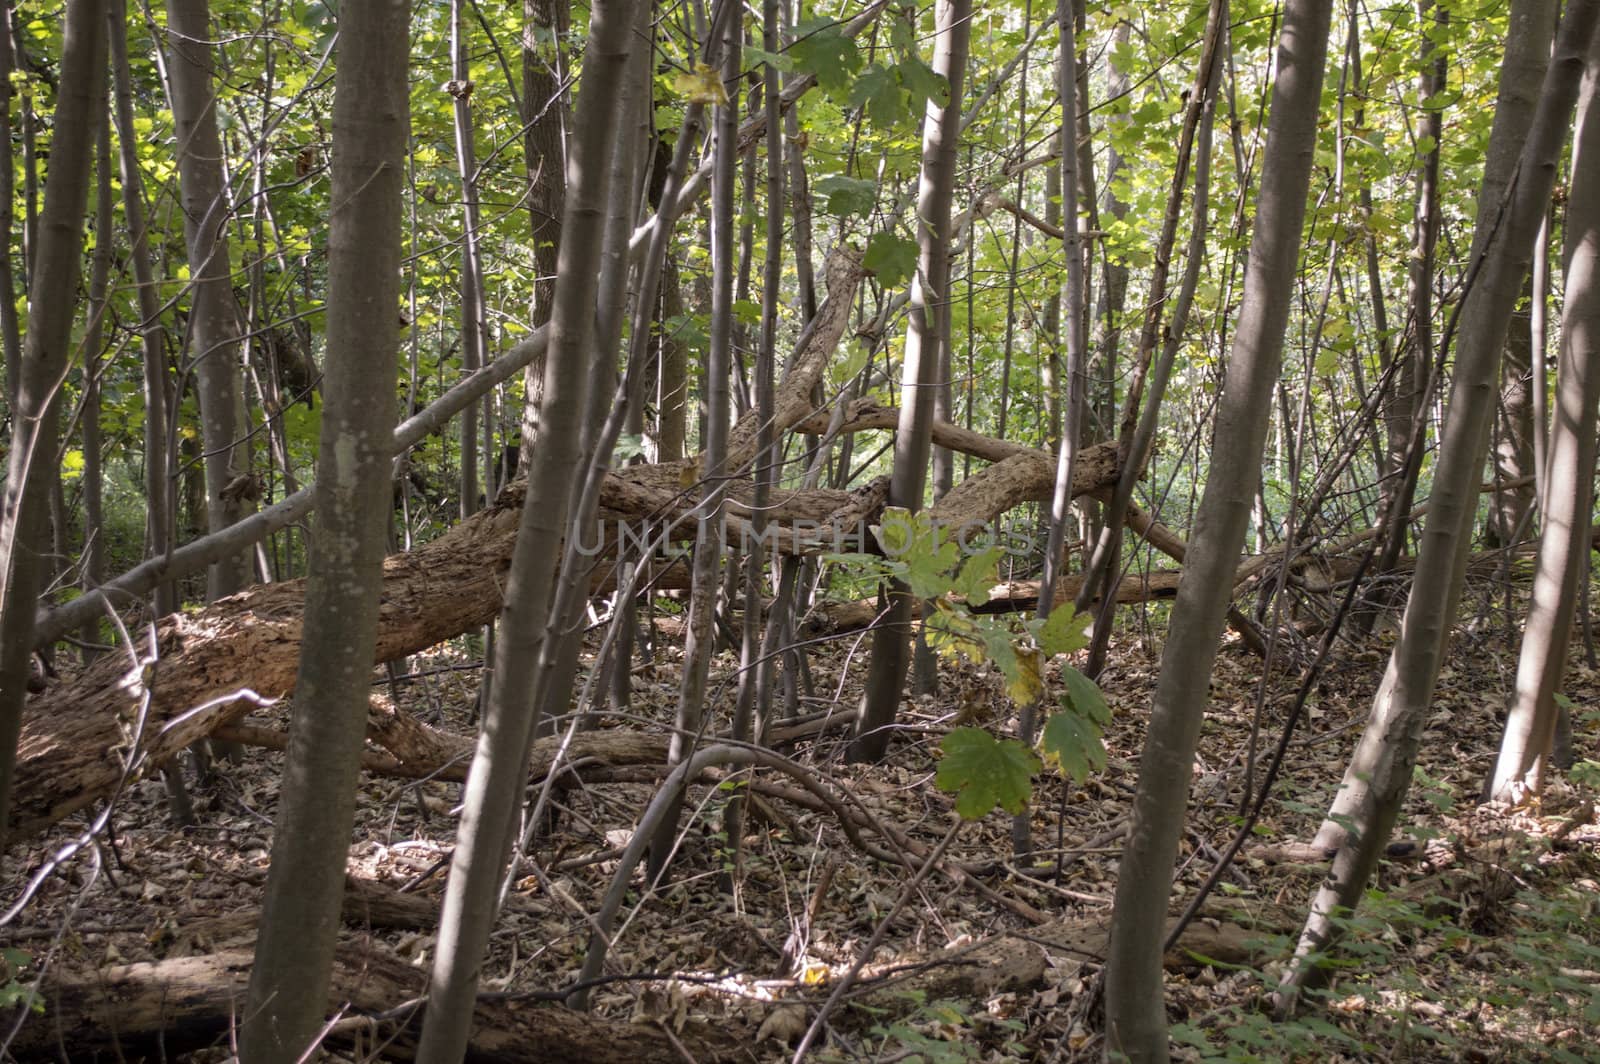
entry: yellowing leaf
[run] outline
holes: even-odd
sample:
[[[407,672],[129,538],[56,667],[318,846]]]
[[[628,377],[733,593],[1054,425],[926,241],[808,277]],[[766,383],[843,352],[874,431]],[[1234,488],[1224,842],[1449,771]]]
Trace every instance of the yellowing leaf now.
[[[730,101],[719,73],[704,62],[694,64],[692,70],[680,72],[673,79],[673,89],[691,102],[712,105],[723,105]]]
[[[1017,666],[1014,673],[1007,676],[1006,693],[1017,705],[1024,705],[1035,701],[1043,692],[1044,687],[1038,651],[1029,649],[1025,650],[1019,649],[1016,653]]]

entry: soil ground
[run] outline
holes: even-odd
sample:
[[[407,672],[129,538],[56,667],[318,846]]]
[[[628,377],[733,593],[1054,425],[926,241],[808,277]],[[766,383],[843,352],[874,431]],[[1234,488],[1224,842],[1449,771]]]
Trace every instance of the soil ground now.
[[[1600,1027],[1600,839],[1591,791],[1562,779],[1536,808],[1511,811],[1478,805],[1515,670],[1516,633],[1501,626],[1465,624],[1456,634],[1400,834],[1417,846],[1384,867],[1336,960],[1332,989],[1289,1023],[1274,1023],[1261,1004],[1325,866],[1281,857],[1284,843],[1309,840],[1334,790],[1386,660],[1387,640],[1344,644],[1317,686],[1252,841],[1222,879],[1204,914],[1245,930],[1237,960],[1190,955],[1168,970],[1168,1010],[1181,1056],[1268,1060],[1460,1060],[1597,1059]],[[876,993],[833,1013],[814,1060],[1099,1060],[1094,929],[1106,926],[1159,651],[1160,616],[1130,612],[1101,682],[1113,711],[1106,770],[1079,787],[1048,773],[1038,782],[1032,817],[1037,853],[1025,868],[1010,862],[1009,819],[998,812],[963,828],[944,858],[969,874],[931,876],[899,909],[859,988]],[[672,883],[657,894],[631,894],[594,1006],[604,1014],[672,1027],[696,1016],[741,1032],[748,1060],[779,1060],[895,903],[911,872],[856,850],[830,812],[794,804],[778,788],[754,797],[736,861],[721,830],[731,788],[703,785],[692,790]],[[200,824],[174,830],[159,780],[140,781],[119,800],[112,846],[85,853],[41,881],[0,941],[31,956],[14,988],[48,964],[113,965],[249,946],[264,879],[283,756],[255,749],[193,790]],[[642,771],[629,782],[594,782],[561,792],[555,826],[520,865],[481,980],[484,992],[550,998],[575,979],[589,938],[584,915],[596,911],[653,785]],[[873,840],[888,850],[934,847],[951,825],[952,799],[933,785],[938,741],[957,723],[1010,730],[1014,714],[993,671],[943,664],[938,696],[908,703],[887,764],[844,767],[842,732],[802,743],[790,753],[905,837]],[[1232,641],[1220,655],[1195,775],[1174,906],[1182,907],[1237,830],[1246,787],[1258,787],[1300,673],[1279,668],[1261,689],[1261,660]],[[437,906],[454,840],[457,784],[364,777],[348,872],[359,881]],[[945,1000],[880,990],[884,973],[937,970],[942,951],[998,937],[1044,954],[1043,976],[1016,990]],[[469,735],[478,675],[467,640],[407,662],[400,703],[426,724]],[[653,664],[637,668],[633,714],[605,720],[604,728],[661,728],[676,701],[678,640],[662,637]],[[811,663],[815,691],[804,712],[853,707],[867,647],[851,636],[820,646]],[[1579,758],[1600,757],[1594,717],[1600,678],[1575,646],[1569,680]],[[76,830],[70,823],[9,855],[0,898],[16,900],[47,856]],[[425,970],[434,946],[430,928],[353,928]],[[722,655],[713,676],[713,707],[731,708],[733,654]],[[1063,925],[1092,933],[1064,950]],[[226,1059],[222,1045],[190,1059]]]

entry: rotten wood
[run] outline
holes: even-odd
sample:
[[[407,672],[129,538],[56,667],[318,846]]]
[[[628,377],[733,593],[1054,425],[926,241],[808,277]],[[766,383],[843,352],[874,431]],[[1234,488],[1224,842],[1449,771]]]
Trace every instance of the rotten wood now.
[[[210,954],[104,967],[61,964],[51,970],[42,989],[49,1006],[23,1024],[8,1049],[16,1060],[88,1059],[99,1053],[117,1060],[229,1047],[253,959],[252,949],[232,949]],[[652,1026],[610,1020],[562,1008],[534,1007],[507,998],[478,1003],[468,1059],[518,1064],[555,1061],[592,1062],[596,1064],[680,1064],[679,1043],[705,1062],[748,1059],[747,1050],[731,1022],[689,1023],[672,1037]],[[329,1040],[365,1059],[371,1054],[394,1060],[412,1060],[427,974],[373,940],[361,939],[340,944],[336,956],[328,1008],[339,1015]],[[2,1010],[0,1020],[9,1028],[15,1017],[14,1010]]]

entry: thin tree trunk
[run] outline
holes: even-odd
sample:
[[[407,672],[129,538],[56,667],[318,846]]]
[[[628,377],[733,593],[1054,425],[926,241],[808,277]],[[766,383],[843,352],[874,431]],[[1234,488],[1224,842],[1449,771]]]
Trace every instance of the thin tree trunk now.
[[[1532,295],[1530,322],[1533,346],[1532,357],[1532,404],[1534,468],[1536,505],[1542,510],[1548,495],[1548,457],[1550,426],[1547,395],[1549,386],[1547,356],[1548,338],[1548,314],[1550,294],[1549,275],[1549,240],[1550,218],[1547,210],[1535,243],[1534,258],[1530,272]]]
[[[458,179],[462,195],[462,243],[458,292],[460,301],[460,344],[463,374],[470,375],[485,362],[485,346],[481,260],[478,247],[479,209],[472,98],[475,89],[470,79],[468,44],[464,23],[466,0],[452,0],[450,18],[452,78],[447,87],[452,99],[453,130]],[[460,421],[459,514],[465,518],[480,509],[485,492],[480,471],[479,423],[483,404],[474,402],[464,410]],[[484,463],[491,461],[488,451],[480,454]]]
[[[1384,367],[1390,378],[1383,408],[1385,439],[1378,504],[1379,526],[1385,529],[1383,542],[1371,569],[1374,581],[1392,571],[1403,553],[1410,529],[1403,517],[1411,508],[1422,463],[1421,433],[1436,360],[1433,318],[1433,279],[1440,222],[1439,167],[1443,124],[1441,99],[1446,85],[1449,58],[1428,33],[1422,34],[1418,94],[1428,105],[1417,126],[1417,136],[1433,146],[1423,157],[1414,213],[1411,251],[1408,260],[1408,328],[1395,357],[1400,364]],[[1547,42],[1555,24],[1552,12],[1530,24],[1525,17],[1523,26]],[[1420,0],[1419,15],[1431,11],[1435,27],[1444,28],[1449,13],[1429,0]],[[1369,630],[1377,611],[1364,609],[1356,617],[1357,630]],[[1525,119],[1525,101],[1512,99],[1511,106]]]
[[[592,5],[573,143],[567,169],[569,179],[545,372],[541,438],[533,457],[506,588],[493,681],[470,772],[445,899],[418,1059],[430,1061],[460,1060],[467,1044],[479,969],[497,908],[495,898],[510,843],[525,771],[533,721],[524,701],[536,683],[539,645],[548,630],[555,568],[551,563],[567,531],[569,508],[579,466],[580,441],[595,333],[598,280],[614,131],[623,118],[616,113],[617,95],[604,90],[624,76],[633,25],[630,4],[600,0]]]
[[[594,352],[589,368],[588,403],[579,437],[582,478],[577,482],[548,632],[540,647],[540,668],[533,701],[535,737],[549,734],[570,703],[581,648],[593,560],[583,546],[600,540],[596,519],[600,492],[640,374],[632,351],[623,390],[617,389],[616,358],[626,314],[630,271],[627,248],[639,202],[636,163],[645,146],[638,141],[637,115],[649,80],[640,55],[633,56],[615,89],[617,122],[609,160],[608,201],[604,209],[605,227],[601,244]],[[635,10],[635,32],[640,40],[648,40],[647,8],[641,3]]]
[[[1232,591],[1231,576],[1242,550],[1269,420],[1271,391],[1277,379],[1297,269],[1331,20],[1331,0],[1288,0],[1277,48],[1277,68],[1239,324],[1218,403],[1210,466],[1173,611],[1142,757],[1131,828],[1119,868],[1106,971],[1106,1053],[1137,1061],[1168,1060],[1161,957],[1175,861],[1187,806],[1193,759],[1219,639]]]
[[[1455,523],[1476,516],[1478,487],[1495,400],[1500,349],[1531,253],[1534,232],[1519,252],[1512,236],[1516,207],[1537,175],[1527,173],[1522,160],[1530,148],[1530,129],[1553,120],[1540,87],[1549,88],[1550,46],[1556,12],[1547,0],[1516,0],[1512,6],[1495,115],[1478,203],[1480,207],[1471,260],[1476,271],[1460,315],[1449,421],[1445,423],[1422,551],[1435,553],[1431,562],[1421,557],[1406,610],[1409,637],[1397,644],[1371,710],[1371,720],[1345,772],[1342,787],[1314,842],[1329,850],[1346,842],[1348,826],[1367,802],[1371,780],[1356,775],[1370,773],[1386,742],[1385,727],[1396,709],[1430,701],[1435,672],[1407,678],[1407,702],[1395,702],[1396,669],[1402,664],[1435,669],[1459,594],[1459,582],[1451,578],[1450,550],[1465,560],[1466,534]],[[1385,515],[1391,526],[1376,572],[1394,551],[1401,522]],[[1494,351],[1483,350],[1485,328],[1498,337]],[[1576,11],[1587,11],[1594,0],[1578,0]],[[1418,447],[1412,446],[1411,467],[1419,465]],[[1513,288],[1509,294],[1491,290],[1494,283]],[[1425,638],[1415,625],[1425,623],[1433,629]],[[1568,108],[1579,83],[1572,76]],[[1576,47],[1581,58],[1588,37]]]
[[[1037,615],[1041,621],[1051,616],[1062,563],[1067,521],[1073,502],[1073,470],[1079,446],[1084,409],[1086,315],[1084,277],[1084,251],[1078,215],[1080,153],[1069,150],[1062,152],[1059,166],[1063,225],[1063,252],[1066,265],[1063,298],[1067,311],[1065,325],[1067,356],[1065,362],[1068,386],[1063,433],[1059,442]],[[1079,85],[1072,0],[1058,0],[1057,17],[1060,33],[1056,78],[1061,110],[1062,143],[1071,143],[1076,129]],[[1026,807],[1013,818],[1011,833],[1013,848],[1020,862],[1032,854],[1031,815]],[[1043,696],[1021,708],[1017,737],[1030,748],[1035,743],[1039,712]]]
[[[22,146],[23,200],[24,208],[21,245],[24,289],[31,292],[39,237],[39,163],[37,147],[38,118],[31,93],[24,93],[19,98],[19,121]],[[13,14],[9,26],[14,69],[23,65],[23,39],[17,17]]]
[[[1590,516],[1594,491],[1597,409],[1600,404],[1600,197],[1600,122],[1600,64],[1591,64],[1585,76],[1573,153],[1571,188],[1585,190],[1570,200],[1565,237],[1573,251],[1566,271],[1565,304],[1548,477],[1550,489],[1544,497],[1543,527],[1532,596],[1521,644],[1514,699],[1508,716],[1491,790],[1493,797],[1512,802],[1541,793],[1558,715],[1555,697],[1562,684],[1575,611],[1590,547]]]
[[[12,4],[0,2],[0,235],[5,241],[4,251],[0,253],[0,344],[3,344],[6,400],[9,408],[16,409],[16,395],[20,372],[21,352],[20,329],[16,307],[16,281],[13,264],[14,232],[14,162],[10,111],[12,92],[11,75],[14,65],[11,24]]]
[[[1134,379],[1125,402],[1118,435],[1123,475],[1106,511],[1099,539],[1085,565],[1085,579],[1074,604],[1078,610],[1087,609],[1104,586],[1085,672],[1096,677],[1102,666],[1116,614],[1115,582],[1120,579],[1122,526],[1129,502],[1152,445],[1161,403],[1198,277],[1197,253],[1205,230],[1204,208],[1198,206],[1194,215],[1197,226],[1189,246],[1190,257],[1175,310],[1165,328],[1167,295],[1166,286],[1196,134],[1212,117],[1227,4],[1222,0],[1214,0],[1209,11],[1203,46],[1179,141],[1179,154],[1169,189],[1147,304],[1134,357]],[[1145,377],[1158,342],[1164,348],[1142,410],[1138,407]]]
[[[1533,330],[1531,307],[1533,288],[1531,274],[1524,282],[1524,296],[1531,305],[1514,310],[1501,364],[1499,396],[1492,448],[1493,472],[1497,481],[1519,483],[1518,487],[1503,487],[1491,499],[1488,522],[1488,543],[1492,546],[1509,546],[1515,542],[1534,500],[1535,484],[1524,480],[1534,472],[1532,388]]]
[[[1399,638],[1373,703],[1371,714],[1317,843],[1339,847],[1329,876],[1316,894],[1292,964],[1280,982],[1279,1008],[1292,1010],[1298,993],[1322,971],[1314,960],[1336,935],[1336,913],[1355,908],[1404,801],[1462,586],[1495,396],[1499,358],[1545,210],[1600,10],[1595,0],[1573,0],[1562,19],[1553,62],[1540,37],[1533,48],[1518,40],[1529,12],[1515,5],[1500,95],[1537,93],[1533,119],[1520,127],[1496,114],[1486,165],[1473,261],[1480,271],[1463,302],[1449,412],[1444,427],[1423,541]],[[1526,81],[1542,71],[1542,91]]]
[[[919,240],[918,269],[911,286],[902,374],[900,418],[895,440],[890,504],[914,512],[921,509],[930,450],[941,331],[938,315],[948,313],[950,228],[963,86],[970,36],[971,0],[938,0],[935,11],[936,29],[933,69],[948,80],[949,97],[943,106],[930,98],[924,115],[921,172],[917,209]],[[905,587],[896,586],[890,589],[890,604],[874,633],[856,733],[847,754],[852,761],[878,761],[884,756],[896,716],[907,665],[907,638],[915,602]]]
[[[681,318],[684,311],[680,273],[676,261],[671,259],[665,264],[658,322],[662,332],[658,378],[658,412],[656,457],[658,462],[678,461],[687,455],[688,387],[688,354],[686,346],[677,337],[669,324]]]
[[[114,249],[112,167],[109,112],[101,106],[95,132],[96,195],[95,242],[89,284],[89,322],[84,342],[84,388],[82,417],[84,536],[81,585],[85,592],[97,586],[105,576],[105,530],[103,510],[104,475],[102,458],[101,409],[101,351],[109,306],[108,291]],[[93,659],[99,639],[99,621],[85,624],[79,633],[85,661]]]
[[[46,182],[41,242],[31,271],[28,313],[7,462],[7,473],[0,499],[0,855],[4,852],[6,826],[9,822],[18,739],[30,672],[37,601],[48,565],[47,518],[49,476],[55,468],[61,387],[69,369],[72,324],[79,280],[93,137],[80,135],[57,137]],[[58,129],[92,130],[104,105],[107,15],[105,0],[70,0],[66,8],[55,120]]]
[[[134,122],[131,80],[127,51],[125,1],[112,0],[110,12],[110,53],[115,85],[115,118],[119,144],[125,220],[130,232],[130,258],[137,287],[144,370],[144,487],[147,498],[147,556],[160,558],[171,550],[173,514],[168,448],[169,386],[164,325],[161,320],[159,298],[151,263],[148,229],[145,217],[143,185],[138,156],[139,141]],[[156,616],[173,613],[178,604],[172,584],[160,583],[153,586]]]
[[[341,15],[333,114],[334,139],[328,267],[327,358],[317,480],[318,510],[306,588],[305,625],[287,759],[274,826],[272,858],[240,1038],[240,1058],[252,1064],[298,1061],[311,1051],[322,1029],[345,879],[377,629],[387,520],[392,507],[391,468],[399,337],[395,324],[400,292],[402,205],[408,126],[410,6],[399,0],[347,6]]]
[[[693,581],[674,729],[669,745],[668,765],[679,765],[691,752],[704,720],[706,686],[716,638],[713,623],[721,583],[727,435],[730,403],[729,379],[733,353],[733,301],[735,281],[735,202],[737,191],[737,106],[742,50],[742,8],[722,13],[720,71],[725,98],[716,108],[710,228],[711,269],[710,334],[705,368],[700,482],[705,486],[699,512],[693,559]],[[681,794],[672,804],[649,845],[646,880],[658,883],[667,867],[675,839],[682,801]]]
[[[189,349],[197,379],[204,454],[207,530],[213,533],[236,523],[248,513],[250,491],[240,491],[235,479],[251,474],[249,444],[240,438],[246,420],[240,370],[238,308],[232,285],[230,249],[226,225],[231,213],[224,173],[214,94],[211,31],[207,0],[168,0],[169,69],[183,212],[192,286]],[[242,553],[211,565],[206,596],[210,601],[233,593],[253,582],[247,555]]]
[[[777,316],[781,294],[784,222],[784,138],[776,137],[766,140],[765,197],[765,238],[762,303],[759,339],[756,352],[754,381],[757,433],[751,530],[752,534],[745,560],[739,683],[733,725],[733,738],[747,742],[764,729],[771,707],[772,660],[762,653],[771,640],[763,640],[763,590],[766,568],[764,542],[778,454],[774,446],[773,419]],[[779,75],[774,64],[763,63],[763,102],[769,129],[779,126]],[[762,49],[773,54],[780,48],[780,0],[764,0],[762,8]],[[727,807],[727,839],[736,856],[742,853],[742,804],[736,795]]]
[[[529,210],[536,276],[533,287],[532,322],[536,327],[549,321],[553,301],[566,183],[565,136],[568,102],[562,86],[561,42],[568,27],[568,5],[557,0],[524,0],[522,45],[525,167],[530,185]],[[543,358],[531,362],[524,372],[524,401],[519,468],[528,468],[534,452],[544,380]]]

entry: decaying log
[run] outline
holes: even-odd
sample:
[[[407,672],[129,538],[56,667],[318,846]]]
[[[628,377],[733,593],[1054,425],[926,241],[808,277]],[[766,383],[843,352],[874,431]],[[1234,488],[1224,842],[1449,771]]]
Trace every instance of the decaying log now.
[[[102,968],[57,967],[45,982],[46,1012],[25,1022],[9,1050],[19,1060],[88,1059],[101,1052],[115,1059],[190,1051],[214,1045],[225,1046],[243,1003],[253,952],[247,948],[209,954]],[[679,1064],[683,1059],[672,1038],[652,1026],[609,1020],[566,1009],[505,1001],[483,1001],[477,1006],[468,1059],[514,1063],[551,1061]],[[329,1006],[341,1013],[329,1040],[391,1059],[412,1060],[426,974],[374,941],[362,940],[338,947]],[[740,1039],[726,1019],[715,1025],[690,1021],[674,1038],[701,1060],[748,1059]],[[0,1016],[8,1029],[15,1015],[6,1009]]]
[[[879,613],[879,607],[876,598],[845,602],[820,604],[807,618],[807,631],[814,634],[848,632],[868,627]],[[1119,581],[1116,601],[1120,604],[1130,604],[1174,598],[1182,572],[1169,569]],[[974,613],[987,614],[1035,611],[1038,607],[1039,581],[1007,581],[992,588],[986,603],[971,608]],[[1068,574],[1058,579],[1056,604],[1069,604],[1074,600],[1083,580],[1082,574]]]
[[[132,669],[126,657],[107,654],[75,681],[35,698],[27,708],[19,751],[11,839],[38,831],[112,793],[124,775],[123,757],[135,747],[155,764],[225,724],[236,722],[260,704],[286,696],[294,686],[301,632],[304,586],[299,580],[254,587],[199,610],[164,617],[155,627],[156,659]],[[498,613],[521,504],[520,482],[488,507],[424,548],[386,558],[375,660],[380,663],[418,652],[492,620]],[[789,542],[797,549],[831,549],[832,529],[859,526],[881,509],[885,484],[881,480],[855,492],[792,492],[781,499],[781,512],[798,529]],[[602,512],[665,521],[686,515],[692,503],[672,467],[638,465],[608,476]],[[1048,492],[1047,475],[1032,458],[986,479],[982,472],[965,482],[1004,482],[1018,492],[1012,505]],[[959,498],[968,508],[945,507],[952,522],[988,520],[1005,499],[974,487]],[[1102,485],[1114,474],[1114,447],[1093,448],[1080,465],[1083,490]],[[819,532],[798,532],[802,519]],[[692,524],[683,522],[683,536],[693,535]],[[143,731],[133,734],[142,714]]]
[[[134,769],[159,762],[191,743],[292,692],[298,664],[304,593],[303,580],[251,588],[196,611],[164,617],[153,626],[154,653],[136,664],[116,655],[105,655],[73,683],[36,697],[27,707],[19,749],[9,841],[39,830],[113,792],[127,776],[127,759],[137,753]],[[519,480],[487,508],[418,550],[390,556],[385,562],[375,661],[384,662],[424,650],[490,621],[498,614],[525,487]],[[605,581],[609,567],[598,563],[617,538],[649,528],[665,540],[692,538],[697,459],[683,462],[629,467],[609,473],[602,485],[600,518],[612,539],[596,545],[591,583]],[[944,499],[936,517],[954,526],[989,520],[1008,507],[1048,496],[1054,466],[1048,454],[945,425],[936,430],[949,443],[997,460]],[[836,550],[835,538],[864,528],[883,507],[887,485],[882,479],[850,493],[815,489],[783,493],[776,499],[769,541],[777,551]],[[781,386],[774,428],[781,432],[808,420],[811,396],[842,336],[862,270],[854,256],[830,256],[828,301],[802,337]],[[1096,490],[1116,480],[1114,446],[1089,448],[1079,463],[1078,492]],[[731,482],[729,537],[748,535],[749,481]],[[754,427],[747,416],[730,434],[731,467],[753,458]],[[882,418],[882,410],[862,406],[861,418]]]
[[[154,627],[155,660],[133,664],[115,655],[105,656],[74,683],[45,694],[28,704],[18,754],[12,825],[1,837],[9,841],[42,828],[112,792],[125,775],[124,758],[135,749],[155,764],[225,723],[233,723],[262,702],[282,698],[293,689],[298,660],[305,583],[297,580],[251,588],[197,611],[162,618]],[[518,480],[490,506],[422,548],[385,559],[376,659],[379,663],[415,653],[490,621],[498,614],[526,483]],[[657,525],[668,538],[691,539],[696,460],[680,463],[626,467],[605,477],[601,497],[602,527]],[[827,271],[829,297],[796,349],[779,390],[778,432],[810,411],[810,397],[848,325],[848,312],[864,273],[857,255],[840,251],[830,256]],[[882,504],[887,485],[876,483],[853,493],[809,491],[782,500],[791,519],[825,526],[867,520]],[[753,427],[741,425],[730,435],[737,449],[748,436],[753,457]],[[735,499],[747,498],[749,485],[734,484],[730,490]],[[729,468],[737,468],[740,455],[732,452]]]
[[[346,927],[356,930],[432,931],[437,926],[441,904],[441,899],[420,894],[406,894],[379,882],[347,874],[341,908],[341,921]],[[248,945],[255,940],[261,913],[258,896],[240,897],[237,910],[220,916],[177,920],[171,928],[169,955],[207,953]],[[262,874],[257,888],[266,881]]]
[[[375,698],[369,708],[367,738],[385,751],[364,750],[361,768],[370,773],[401,778],[465,782],[474,747],[475,738],[437,730],[396,712],[382,700]],[[529,784],[539,784],[560,762],[573,781],[615,778],[613,770],[635,766],[661,766],[665,772],[667,737],[663,734],[618,729],[576,733],[563,750],[564,738],[559,735],[535,740],[530,758]],[[288,731],[244,723],[220,725],[211,735],[220,739],[237,741],[245,745],[281,751],[288,749]],[[775,745],[813,737],[830,730],[845,731],[854,721],[853,711],[844,711],[801,723],[772,729],[767,740]]]
[[[1048,960],[1039,945],[1004,934],[962,946],[947,949],[921,960],[903,958],[866,967],[862,974],[863,981],[885,979],[888,984],[864,994],[863,1001],[872,1007],[903,1011],[906,994],[917,994],[925,1001],[951,1000],[980,1002],[1000,993],[1025,991],[1039,986],[1044,980]]]

